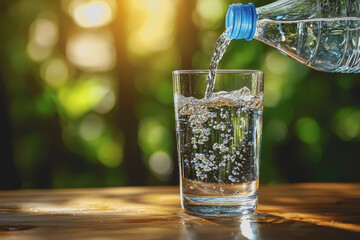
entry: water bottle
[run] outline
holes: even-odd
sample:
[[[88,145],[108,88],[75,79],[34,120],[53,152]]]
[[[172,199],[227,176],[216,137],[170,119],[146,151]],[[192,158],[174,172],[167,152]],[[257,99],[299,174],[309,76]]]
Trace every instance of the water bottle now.
[[[317,70],[329,72],[356,73],[360,72],[360,0],[281,0],[256,9],[252,3],[247,5],[235,4],[229,6],[226,16],[226,28],[229,39],[245,39],[249,41],[255,39],[268,45],[276,49],[282,53],[299,62]]]

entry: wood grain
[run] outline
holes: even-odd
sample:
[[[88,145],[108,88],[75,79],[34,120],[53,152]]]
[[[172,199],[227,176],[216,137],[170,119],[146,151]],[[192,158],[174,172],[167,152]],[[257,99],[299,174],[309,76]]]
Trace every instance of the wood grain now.
[[[178,187],[133,187],[98,189],[49,190],[7,191],[0,192],[0,240],[7,239],[15,240],[20,239],[89,239],[93,240],[112,239],[262,239],[360,239],[360,184],[322,184],[303,184],[264,186],[260,186],[260,203],[257,213],[249,216],[233,218],[204,218],[188,215],[181,210]]]

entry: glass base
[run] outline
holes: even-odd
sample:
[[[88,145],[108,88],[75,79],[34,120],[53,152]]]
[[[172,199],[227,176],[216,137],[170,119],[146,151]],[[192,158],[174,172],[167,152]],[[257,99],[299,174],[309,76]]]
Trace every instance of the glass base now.
[[[218,216],[236,216],[250,214],[256,210],[257,204],[257,193],[251,196],[231,197],[202,197],[190,196],[183,194],[182,202],[182,206],[186,213],[194,215],[203,216],[213,217]]]

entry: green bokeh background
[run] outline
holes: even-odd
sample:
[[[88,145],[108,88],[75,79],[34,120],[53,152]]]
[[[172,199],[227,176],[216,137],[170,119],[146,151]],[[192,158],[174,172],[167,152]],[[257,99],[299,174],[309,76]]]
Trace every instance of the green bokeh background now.
[[[217,37],[224,31],[224,19],[227,6],[237,1],[213,0],[142,0],[120,1],[108,0],[76,1],[80,3],[98,3],[103,1],[111,7],[113,20],[103,26],[89,28],[79,26],[69,10],[73,0],[2,0],[0,4],[0,102],[0,134],[1,152],[0,187],[4,189],[15,188],[46,188],[97,187],[135,185],[178,185],[178,171],[176,153],[171,71],[179,69],[207,69]],[[260,181],[264,184],[295,182],[358,182],[360,162],[360,82],[358,74],[334,74],[315,71],[293,61],[258,41],[232,41],[219,67],[225,69],[259,69],[265,71],[265,101]],[[92,59],[73,60],[69,48],[71,37],[82,33],[106,38],[113,54],[112,64],[103,69],[88,66]],[[43,20],[53,23],[48,30],[45,26],[45,44],[48,31],[54,25],[57,32],[55,43],[37,50],[30,44],[37,39],[34,32],[38,23]],[[255,0],[254,5],[261,6],[271,2]],[[100,50],[98,57],[106,59]],[[85,41],[91,41],[90,37],[85,37]]]

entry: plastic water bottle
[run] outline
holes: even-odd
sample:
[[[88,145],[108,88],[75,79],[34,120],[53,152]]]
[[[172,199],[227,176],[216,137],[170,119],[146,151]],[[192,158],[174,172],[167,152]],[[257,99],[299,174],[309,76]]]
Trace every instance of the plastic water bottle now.
[[[256,9],[252,3],[247,5],[235,4],[229,6],[226,17],[226,29],[229,29],[228,37],[231,39],[245,39],[249,41],[255,39],[268,45],[274,48],[293,59],[314,69],[329,72],[356,73],[360,72],[360,0],[281,0]]]

